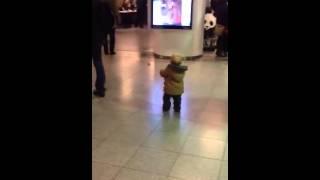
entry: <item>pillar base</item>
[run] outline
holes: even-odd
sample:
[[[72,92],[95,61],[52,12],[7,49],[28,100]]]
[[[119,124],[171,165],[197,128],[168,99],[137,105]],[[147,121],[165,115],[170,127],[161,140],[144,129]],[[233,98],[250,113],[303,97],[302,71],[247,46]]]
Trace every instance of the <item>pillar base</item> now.
[[[204,55],[200,54],[202,55],[194,56],[188,56],[184,57],[183,56],[184,60],[195,60],[200,58]],[[153,53],[153,54],[155,58],[164,59],[169,59],[172,57],[170,56],[166,56],[160,55],[156,53]]]

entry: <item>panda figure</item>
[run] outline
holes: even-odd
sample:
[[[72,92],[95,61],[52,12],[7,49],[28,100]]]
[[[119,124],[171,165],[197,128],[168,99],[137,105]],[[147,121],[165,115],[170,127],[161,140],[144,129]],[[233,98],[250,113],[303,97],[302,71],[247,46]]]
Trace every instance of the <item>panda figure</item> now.
[[[214,32],[216,25],[216,18],[213,14],[213,11],[209,8],[207,8],[206,11],[206,13],[204,17],[204,50],[207,51],[214,51],[216,47],[216,44],[217,38]]]

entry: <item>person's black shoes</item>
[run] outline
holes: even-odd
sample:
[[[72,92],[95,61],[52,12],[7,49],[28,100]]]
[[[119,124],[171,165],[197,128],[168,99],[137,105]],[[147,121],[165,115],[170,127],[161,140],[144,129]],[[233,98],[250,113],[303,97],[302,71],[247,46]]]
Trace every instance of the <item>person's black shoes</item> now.
[[[224,57],[224,54],[220,52],[215,54],[217,55],[215,56],[220,57]]]
[[[163,112],[168,112],[170,110],[168,109],[163,108]]]
[[[105,56],[106,55],[111,55],[109,54],[114,55],[116,54],[113,50],[110,54],[108,51],[104,51]]]
[[[103,90],[96,90],[92,93],[96,96],[99,97],[105,97],[105,91]]]
[[[169,108],[170,109],[164,108],[162,109],[165,114],[167,112],[171,109]],[[174,109],[175,114],[176,113],[180,113],[180,109]]]
[[[111,55],[109,54],[114,55],[116,54],[114,51],[110,53],[107,51],[105,51],[104,54],[107,55]]]
[[[227,53],[226,53],[222,51],[217,51],[216,55],[218,56],[216,57],[227,57]]]

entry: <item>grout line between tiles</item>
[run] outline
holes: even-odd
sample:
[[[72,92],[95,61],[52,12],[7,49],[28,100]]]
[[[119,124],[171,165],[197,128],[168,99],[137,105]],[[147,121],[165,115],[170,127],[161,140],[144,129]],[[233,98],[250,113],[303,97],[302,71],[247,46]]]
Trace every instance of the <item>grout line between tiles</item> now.
[[[220,161],[220,165],[218,175],[218,180],[220,180],[222,172],[223,161],[224,162],[225,161],[224,158],[226,152],[226,148],[228,147],[225,146],[224,152],[222,156],[222,159]]]
[[[150,137],[153,132],[156,128],[158,126],[155,126],[150,132],[146,138],[142,141],[143,142],[139,144],[136,150],[133,154],[126,162],[119,171],[119,172],[115,177],[114,179],[116,179],[116,178],[119,174],[122,169],[125,168],[126,168],[126,166],[130,160],[134,158],[137,153],[142,146],[142,145],[146,139]],[[160,123],[159,121],[158,123]]]

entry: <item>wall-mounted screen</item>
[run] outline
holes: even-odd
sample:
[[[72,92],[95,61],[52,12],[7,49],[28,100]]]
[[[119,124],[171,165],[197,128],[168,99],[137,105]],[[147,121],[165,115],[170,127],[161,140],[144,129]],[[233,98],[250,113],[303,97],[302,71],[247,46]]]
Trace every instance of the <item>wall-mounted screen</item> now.
[[[191,29],[192,27],[192,1],[194,0],[151,0],[152,4],[151,13],[151,24],[152,28],[167,29]]]

